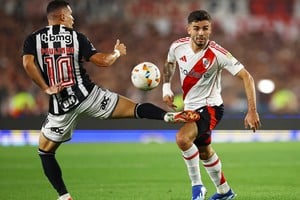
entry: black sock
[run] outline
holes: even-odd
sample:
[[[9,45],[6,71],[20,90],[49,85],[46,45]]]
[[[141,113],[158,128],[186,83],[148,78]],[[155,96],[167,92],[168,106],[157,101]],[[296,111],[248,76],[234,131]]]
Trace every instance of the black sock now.
[[[140,104],[137,104],[135,110],[135,117],[138,118],[143,118],[152,119],[163,120],[166,113],[167,112],[159,107],[158,107],[153,104],[149,103],[144,103]]]
[[[47,152],[43,151],[39,149],[39,154],[42,164],[43,169],[45,174],[52,185],[55,188],[59,195],[60,196],[65,194],[68,193],[66,187],[62,178],[62,173],[59,165],[55,157],[55,153]]]

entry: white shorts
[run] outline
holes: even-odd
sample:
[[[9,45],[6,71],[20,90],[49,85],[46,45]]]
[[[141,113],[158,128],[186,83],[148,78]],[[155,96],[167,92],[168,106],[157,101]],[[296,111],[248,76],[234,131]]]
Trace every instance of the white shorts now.
[[[117,94],[108,90],[103,89],[97,86],[95,86],[92,91],[89,95],[79,106],[72,110],[62,115],[55,115],[48,113],[47,117],[43,125],[41,130],[45,137],[52,141],[57,142],[64,142],[70,140],[72,136],[73,131],[77,124],[78,120],[81,115],[85,115],[102,119],[106,119],[110,117],[116,106],[119,98]]]

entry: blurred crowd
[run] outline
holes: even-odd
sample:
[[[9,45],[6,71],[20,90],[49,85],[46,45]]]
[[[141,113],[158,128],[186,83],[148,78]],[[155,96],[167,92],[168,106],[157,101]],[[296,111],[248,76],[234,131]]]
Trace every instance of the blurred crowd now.
[[[273,80],[276,89],[270,93],[264,93],[257,90],[258,107],[262,114],[299,114],[300,86],[299,76],[300,72],[300,17],[296,15],[300,12],[300,4],[298,0],[275,1],[263,0],[218,1],[192,0],[188,1],[182,0],[151,0],[130,0],[126,1],[118,0],[91,0],[87,1],[79,0],[70,1],[75,19],[74,28],[87,35],[97,49],[104,52],[111,52],[117,39],[127,45],[127,56],[120,58],[111,68],[98,68],[88,63],[84,64],[93,81],[103,86],[135,100],[139,102],[149,101],[166,108],[162,101],[161,86],[147,92],[141,91],[133,87],[130,81],[130,73],[133,66],[144,61],[154,62],[161,70],[171,43],[178,38],[186,36],[186,18],[189,12],[196,9],[205,9],[209,11],[214,19],[212,40],[217,42],[233,54],[252,74],[256,82],[265,79]],[[25,72],[22,66],[22,47],[25,37],[35,30],[46,25],[45,8],[49,1],[34,0],[30,1],[14,0],[0,0],[0,45],[0,117],[20,117],[34,115],[45,115],[48,107],[48,96],[35,86]],[[227,113],[244,113],[247,108],[242,82],[223,71],[223,95]],[[179,83],[178,75],[176,75],[172,85],[173,91],[180,97],[181,90]]]

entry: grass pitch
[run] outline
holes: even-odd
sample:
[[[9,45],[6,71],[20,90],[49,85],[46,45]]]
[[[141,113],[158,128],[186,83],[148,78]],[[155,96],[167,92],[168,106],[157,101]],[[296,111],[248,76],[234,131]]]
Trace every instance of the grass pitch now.
[[[131,144],[63,144],[57,152],[57,157],[63,170],[63,176],[70,192],[75,200],[190,200],[190,182],[180,153],[176,145],[172,143],[160,144],[145,144],[133,143]],[[238,195],[236,199],[245,200],[281,200],[300,199],[300,143],[294,142],[278,143],[218,143],[213,145],[222,160],[224,173],[229,183]],[[36,147],[30,146],[23,147],[0,147],[0,199],[11,200],[31,200],[35,199],[52,200],[58,199],[56,193],[43,175]],[[216,192],[203,167],[201,168],[203,180],[208,190],[208,196]]]

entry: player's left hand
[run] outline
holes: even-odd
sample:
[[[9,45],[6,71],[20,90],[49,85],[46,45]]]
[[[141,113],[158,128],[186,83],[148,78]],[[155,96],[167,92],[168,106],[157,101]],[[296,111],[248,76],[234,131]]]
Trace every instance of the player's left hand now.
[[[257,129],[259,129],[261,125],[261,124],[258,113],[256,112],[248,112],[244,120],[244,125],[246,129],[252,129],[254,133]]]
[[[120,41],[118,38],[114,47],[114,49],[119,51],[120,52],[120,56],[126,55],[127,51],[126,53],[126,47],[124,43],[120,43]]]

